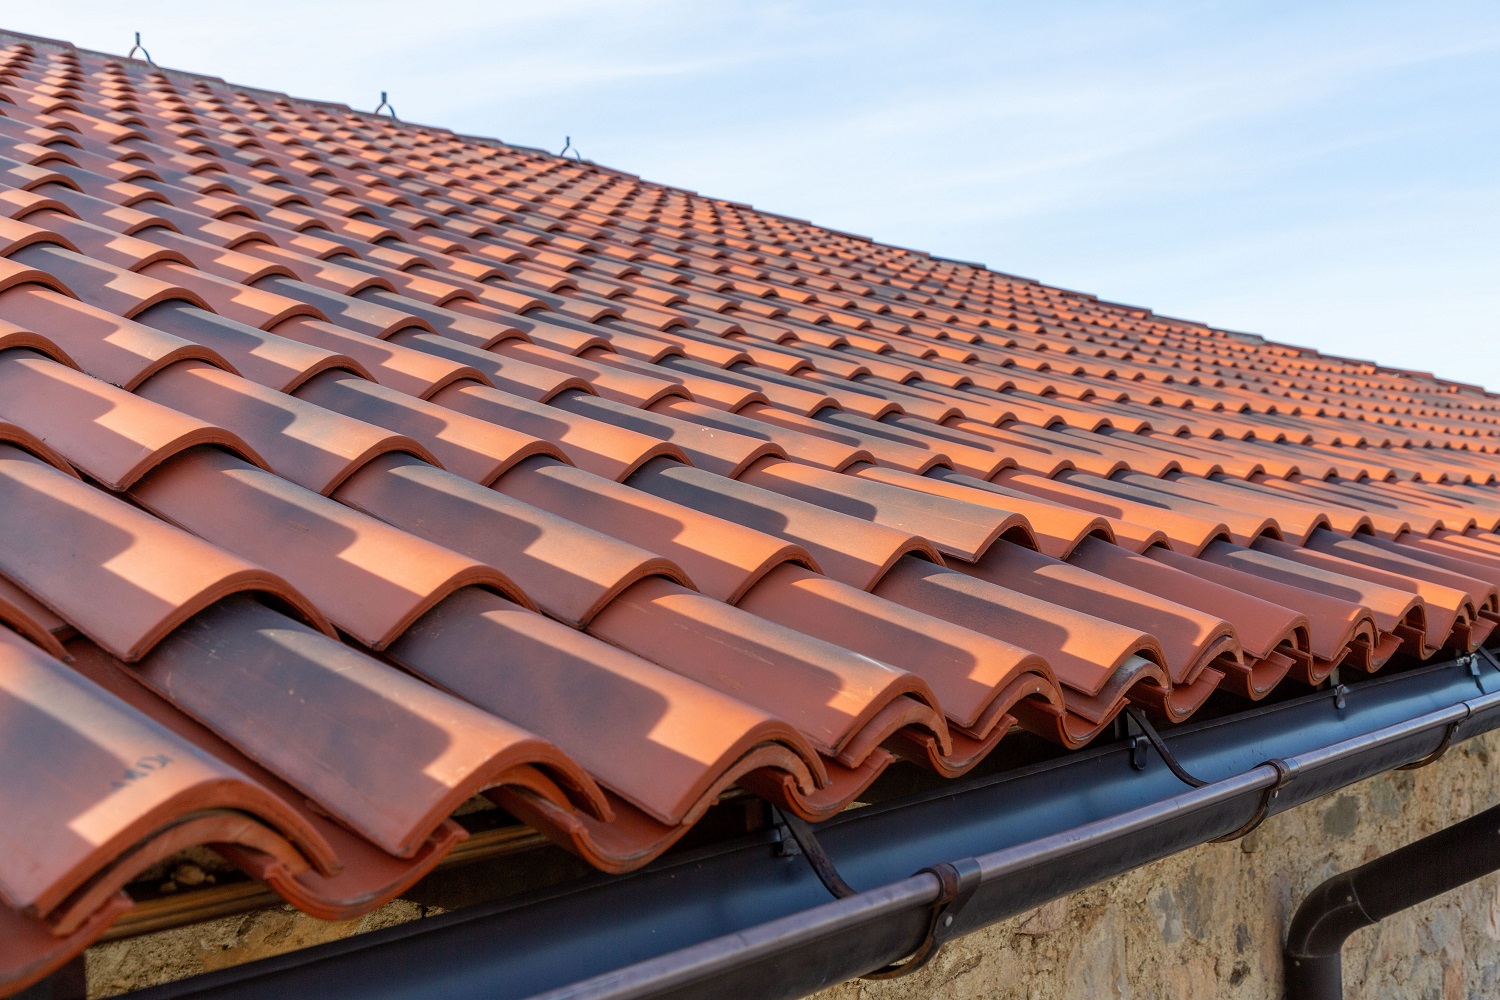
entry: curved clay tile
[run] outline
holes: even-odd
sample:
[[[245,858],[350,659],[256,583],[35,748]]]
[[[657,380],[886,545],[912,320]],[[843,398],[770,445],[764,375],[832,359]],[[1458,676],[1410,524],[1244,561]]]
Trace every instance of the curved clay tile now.
[[[501,390],[535,402],[546,402],[558,393],[567,390],[594,391],[587,381],[567,371],[547,367],[509,356],[497,351],[486,350],[426,331],[412,329],[398,332],[387,338],[387,342],[468,366],[482,373],[483,381]]]
[[[268,245],[254,242],[240,249],[230,249],[218,243],[195,238],[162,226],[136,230],[136,235],[152,244],[175,253],[181,262],[222,279],[247,285],[274,274],[294,276],[285,263],[242,251],[249,248]]]
[[[493,347],[491,352],[580,378],[599,396],[633,407],[647,407],[669,396],[686,396],[688,392],[673,380],[610,366],[589,358],[570,355],[536,344],[512,341]]]
[[[414,440],[266,388],[241,377],[200,363],[184,362],[157,373],[136,390],[139,395],[188,414],[212,420],[244,439],[278,474],[316,492],[329,494],[350,475],[379,455],[402,451],[437,465],[436,459]]]
[[[1052,672],[1044,660],[1030,651],[860,591],[796,565],[782,565],[765,576],[738,602],[738,606],[760,617],[914,673],[927,681],[949,721],[972,739],[985,740],[1006,720],[1015,701],[1024,696],[1060,702]]]
[[[1057,560],[1022,546],[1004,542],[992,546],[975,564],[954,563],[954,569],[1042,600],[1148,633],[1157,642],[1162,654],[1162,662],[1174,686],[1192,684],[1203,670],[1221,658],[1238,661],[1241,647],[1231,624],[1223,619],[1089,571],[1076,564]]]
[[[1056,558],[1066,558],[1083,539],[1095,535],[1107,541],[1116,540],[1109,521],[1087,511],[1048,501],[1020,491],[948,470],[936,469],[924,477],[876,466],[860,466],[849,471],[857,477],[963,503],[991,508],[1003,519],[1013,515],[1023,518],[1030,541],[1023,543]],[[1019,540],[1022,536],[1012,533],[1012,540]]]
[[[511,782],[510,771],[525,769],[519,779],[529,785],[539,765],[576,798],[577,805],[602,816],[606,808],[592,780],[559,750],[542,740],[254,602],[241,598],[221,602],[180,627],[137,665],[137,675],[151,689],[309,797],[322,809],[395,856],[413,858],[453,810],[483,789]]]
[[[60,237],[52,242],[115,267],[130,271],[136,271],[158,261],[188,262],[180,253],[156,243],[129,235],[56,211],[33,213],[27,217],[33,224],[47,226]],[[157,226],[162,233],[168,231]]]
[[[393,645],[390,656],[404,667],[487,710],[534,731],[563,748],[609,790],[665,825],[692,824],[713,802],[706,795],[763,744],[777,744],[799,761],[789,774],[808,794],[827,780],[814,748],[794,728],[747,704],[561,624],[544,619],[493,594],[470,589],[452,595]]]
[[[449,594],[464,586],[484,586],[529,605],[527,597],[498,570],[409,534],[313,492],[301,488],[218,449],[198,449],[161,465],[132,489],[130,497],[160,517],[231,552],[264,565],[297,587],[341,630],[372,649],[383,649],[415,620]]]
[[[701,402],[672,397],[662,400],[651,408],[653,412],[662,413],[708,428],[722,430],[759,441],[780,449],[801,463],[840,472],[858,462],[873,463],[874,457],[865,450],[821,436],[770,424],[739,413],[725,412]],[[743,409],[768,405],[753,398]]]
[[[554,618],[582,627],[619,592],[646,576],[659,575],[686,582],[683,571],[664,558],[408,457],[394,454],[377,459],[348,480],[335,494],[335,499],[407,531],[492,566],[501,567],[532,601]]]
[[[145,267],[140,273],[180,289],[187,289],[194,293],[194,303],[235,321],[257,329],[265,330],[296,316],[306,316],[313,319],[324,319],[323,315],[311,305],[265,289],[259,285],[247,285],[178,263],[158,262]]]
[[[59,637],[71,632],[71,626],[19,587],[0,577],[0,625],[7,626],[49,655],[59,659],[68,659]]]
[[[545,405],[487,386],[456,384],[432,396],[433,402],[479,419],[514,428],[554,444],[576,465],[609,479],[624,480],[654,458],[666,458],[686,462],[686,456],[672,443],[558,408]]]
[[[1154,490],[1201,501],[1222,508],[1233,510],[1247,509],[1268,515],[1274,519],[1283,539],[1302,545],[1316,531],[1331,527],[1330,516],[1319,505],[1282,495],[1269,494],[1251,485],[1243,485],[1223,477],[1212,480],[1184,475],[1148,482],[1132,473],[1118,478],[1122,481],[1142,485]],[[1372,530],[1368,521],[1356,520],[1351,533]]]
[[[80,373],[29,351],[0,352],[0,415],[15,414],[78,469],[112,489],[122,491],[170,456],[197,445],[218,445],[261,465],[265,463],[234,434]]]
[[[808,417],[774,406],[752,403],[739,412],[758,421],[777,427],[772,436],[779,441],[783,429],[818,438],[823,438],[853,454],[863,455],[882,465],[919,474],[935,468],[953,464],[944,455],[936,454],[923,442],[914,440],[910,434],[902,441],[893,427],[826,408],[816,417]],[[794,459],[800,456],[788,446],[789,453]],[[928,425],[936,432],[942,430],[936,425]],[[846,416],[852,424],[841,419]]]
[[[0,520],[0,573],[120,658],[131,662],[141,657],[178,624],[230,593],[257,590],[272,595],[326,629],[326,620],[280,578],[201,541],[55,469],[13,446],[0,445],[0,497],[10,516]]]
[[[300,871],[315,861],[327,870],[333,863],[330,847],[283,801],[224,763],[203,753],[5,629],[0,629],[0,753],[12,778],[4,792],[8,806],[0,828],[5,860],[0,863],[0,902],[45,919],[59,936],[75,932],[132,877],[161,858],[189,846],[216,842],[239,843],[273,855]]]
[[[843,475],[772,458],[757,462],[739,477],[740,481],[834,511],[925,537],[943,554],[972,562],[980,558],[999,538],[1006,537],[1035,549],[1035,537],[1025,515],[1001,509],[999,504],[974,504],[928,491],[909,490],[890,483],[857,475]]]
[[[243,377],[278,391],[291,392],[307,380],[322,372],[336,370],[369,378],[369,373],[349,356],[266,332],[256,327],[180,302],[168,302],[151,308],[138,316],[139,322],[209,348],[229,361]]]
[[[1360,583],[1361,602],[1370,607],[1380,625],[1383,615],[1401,615],[1397,624],[1385,623],[1381,628],[1400,634],[1406,641],[1407,651],[1425,660],[1451,639],[1466,651],[1470,626],[1477,613],[1474,600],[1462,586],[1465,582],[1433,569],[1416,575],[1395,572],[1360,547],[1360,543],[1325,532],[1301,548],[1267,539],[1256,544],[1259,550]],[[1414,603],[1398,612],[1402,597],[1414,598]],[[1435,575],[1444,582],[1432,582]]]
[[[1350,539],[1340,538],[1328,532],[1319,532],[1307,541],[1307,547],[1395,574],[1462,592],[1478,613],[1495,613],[1500,606],[1500,594],[1494,582],[1485,579],[1485,574],[1474,565],[1444,556],[1437,551],[1422,551],[1394,542],[1369,536]]]
[[[379,275],[344,265],[353,258],[344,247],[332,247],[330,256],[322,257],[292,251],[268,242],[258,242],[242,246],[244,254],[267,262],[273,262],[291,271],[295,279],[337,295],[351,296],[364,289],[372,287],[394,290],[387,279]],[[254,279],[241,279],[251,283],[269,275],[262,275]]]
[[[78,221],[70,216],[55,211],[41,210],[27,213],[28,222],[6,217],[0,220],[0,257],[9,257],[13,252],[34,244],[50,244],[77,251],[78,247],[58,231],[60,225]]]
[[[57,451],[29,430],[0,417],[0,444],[14,445],[63,473],[76,479],[81,478],[71,464]]]
[[[693,465],[727,478],[736,478],[752,464],[764,458],[784,458],[785,454],[777,445],[709,426],[705,426],[650,409],[637,409],[613,399],[576,392],[565,392],[552,400],[552,405],[574,413],[663,440],[679,447]]]
[[[1286,608],[1294,608],[1307,616],[1309,625],[1309,648],[1313,658],[1308,675],[1301,678],[1307,683],[1317,684],[1345,662],[1362,669],[1375,669],[1387,662],[1402,643],[1399,638],[1378,628],[1371,610],[1359,602],[1357,593],[1322,586],[1308,574],[1286,573],[1274,557],[1221,540],[1212,542],[1190,563],[1184,560],[1175,563],[1179,568]]]
[[[26,916],[0,902],[0,994],[12,995],[41,980],[80,954],[93,943],[122,915],[133,907],[133,900],[123,892],[117,892],[70,934],[63,936],[56,935],[38,919]]]
[[[1258,699],[1268,693],[1292,667],[1300,666],[1304,675],[1310,666],[1307,616],[1191,573],[1197,561],[1160,545],[1141,556],[1093,538],[1086,540],[1068,560],[1091,572],[1231,623],[1244,654],[1240,656],[1217,658],[1212,665],[1226,675],[1222,687],[1244,697]]]
[[[409,327],[432,331],[431,324],[408,311],[360,298],[343,295],[299,281],[277,276],[270,276],[258,282],[255,287],[302,302],[314,308],[320,315],[313,318],[326,320],[345,330],[381,339]]]
[[[452,820],[442,825],[411,859],[396,858],[308,804],[306,796],[138,682],[131,669],[83,638],[69,642],[70,666],[84,677],[209,755],[230,766],[279,798],[325,841],[331,854],[315,857],[315,867],[290,867],[274,856],[246,847],[216,842],[214,849],[232,864],[267,883],[293,905],[321,919],[348,919],[379,907],[433,868],[464,833]]]
[[[629,485],[653,495],[799,544],[811,554],[824,574],[862,590],[871,589],[897,560],[911,552],[939,563],[940,557],[930,543],[920,537],[693,468],[661,460],[647,466],[630,479]]]
[[[1051,504],[1102,519],[1110,536],[1117,544],[1136,552],[1143,552],[1156,544],[1169,544],[1180,550],[1195,552],[1213,538],[1228,537],[1228,529],[1221,523],[1098,492],[1080,484],[1092,484],[1095,477],[1065,472],[1054,480],[1019,471],[1002,472],[988,488],[1002,495]],[[1045,521],[1033,520],[1041,539]],[[1061,558],[1056,552],[1047,552]]]
[[[700,363],[684,364],[680,362],[672,363],[759,393],[770,400],[776,410],[802,417],[809,418],[827,408],[841,405],[833,397],[818,387],[759,365],[737,365],[728,370],[715,369]]]
[[[81,301],[115,316],[128,320],[148,308],[164,301],[179,300],[206,307],[205,301],[194,291],[145,274],[138,274],[53,245],[36,245],[19,250],[10,259],[52,276]],[[152,267],[187,270],[176,264],[160,263]]]
[[[665,413],[674,398],[691,399],[727,413],[734,413],[750,403],[767,403],[766,397],[758,391],[711,379],[690,371],[664,365],[646,364],[619,353],[606,352],[601,349],[590,354],[598,363],[631,371],[651,370],[651,374],[656,374],[676,382],[684,388],[685,394],[675,394],[663,397],[648,408]]]
[[[392,389],[423,399],[457,381],[468,380],[483,383],[487,380],[477,369],[467,364],[371,337],[347,332],[327,322],[296,318],[276,326],[272,333],[351,358],[374,380]]]
[[[963,573],[907,557],[889,571],[873,593],[923,613],[1019,645],[1044,657],[1061,683],[1082,697],[1068,698],[1068,710],[1099,726],[1122,707],[1126,690],[1110,682],[1128,666],[1141,672],[1130,680],[1131,685],[1150,678],[1167,687],[1162,653],[1155,639],[1140,630],[1114,624],[1076,610],[1047,602]]]
[[[786,562],[816,565],[806,549],[766,533],[554,461],[539,459],[522,463],[495,483],[495,489],[531,505],[665,557],[682,567],[698,591],[732,604],[767,572]]]
[[[947,733],[929,686],[915,675],[762,619],[659,577],[639,582],[613,600],[588,626],[591,633],[678,673],[751,704],[796,727],[819,751],[848,767],[858,768],[872,750],[897,730],[913,724],[928,730],[946,745]],[[893,719],[887,708],[900,698],[908,698]]]
[[[445,337],[482,349],[488,349],[507,340],[528,339],[522,329],[512,324],[508,315],[484,307],[471,301],[457,300],[442,306],[431,305],[378,288],[366,288],[353,297],[358,301],[399,310],[419,318],[435,332]]]
[[[509,427],[471,417],[455,410],[409,396],[370,381],[330,371],[304,384],[294,395],[322,407],[408,436],[425,446],[448,471],[486,486],[521,460],[540,455],[566,461],[561,451],[553,444]]]
[[[96,307],[36,285],[26,285],[0,293],[0,314],[4,314],[7,328],[17,326],[35,332],[61,348],[84,371],[98,379],[131,390],[162,369],[180,361],[196,360],[232,371],[232,367],[213,350],[175,336],[120,317]]]
[[[598,327],[577,323],[552,313],[533,312],[523,316],[506,316],[506,325],[522,333],[529,341],[569,354],[577,355],[594,348],[609,346],[609,342]]]
[[[1468,537],[1460,533],[1441,531],[1428,538],[1406,536],[1395,542],[1387,543],[1382,540],[1382,545],[1390,551],[1414,556],[1422,560],[1478,579],[1500,587],[1500,548],[1486,545],[1479,539]]]
[[[929,402],[918,397],[907,399],[896,398],[897,394],[883,391],[876,385],[829,376],[816,371],[804,371],[793,378],[808,383],[833,400],[845,411],[873,420],[879,420],[888,416],[909,413],[939,423],[946,419],[961,415],[957,408]],[[913,402],[913,408],[907,409],[905,402]]]

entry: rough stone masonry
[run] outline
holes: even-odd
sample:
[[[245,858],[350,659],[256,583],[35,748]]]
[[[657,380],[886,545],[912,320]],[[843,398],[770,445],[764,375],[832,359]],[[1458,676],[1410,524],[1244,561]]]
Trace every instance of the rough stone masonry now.
[[[1258,1000],[1281,997],[1280,951],[1287,923],[1305,893],[1324,879],[1500,802],[1493,764],[1500,759],[1500,732],[1466,742],[1424,770],[1391,772],[1271,818],[1260,829],[1237,843],[1205,845],[1064,898],[952,943],[927,969],[900,981],[846,983],[817,994],[816,1000],[1167,1000],[1215,998]],[[1500,995],[1500,877],[1489,876],[1355,935],[1344,952],[1346,997],[1375,1000],[1487,1000]],[[399,900],[359,920],[328,924],[283,907],[98,946],[87,957],[90,997],[101,997],[422,917],[421,907]]]

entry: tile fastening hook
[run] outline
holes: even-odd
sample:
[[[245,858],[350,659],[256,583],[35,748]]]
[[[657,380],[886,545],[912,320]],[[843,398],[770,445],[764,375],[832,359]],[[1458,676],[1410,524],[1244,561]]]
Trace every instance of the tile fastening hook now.
[[[380,94],[380,102],[374,110],[374,114],[380,114],[382,108],[385,109],[391,119],[395,121],[400,121],[393,107],[388,100],[388,93],[383,90]]]
[[[126,57],[128,60],[134,58],[137,51],[141,52],[146,62],[154,68],[156,65],[149,52],[143,45],[141,39],[141,33],[138,31],[134,33],[134,44]]]
[[[830,894],[837,898],[845,898],[857,893],[843,878],[808,824],[795,815],[773,808],[773,813],[781,833],[782,854],[788,857],[800,853],[806,857],[814,872]],[[786,840],[789,833],[792,840]]]
[[[1148,745],[1155,749],[1171,772],[1183,783],[1195,788],[1203,787],[1209,783],[1198,778],[1186,770],[1176,759],[1160,735],[1142,711],[1134,706],[1127,706],[1124,711],[1130,722],[1140,729],[1141,733],[1132,737],[1130,744],[1131,766],[1137,770],[1143,770],[1145,766],[1145,752]]]

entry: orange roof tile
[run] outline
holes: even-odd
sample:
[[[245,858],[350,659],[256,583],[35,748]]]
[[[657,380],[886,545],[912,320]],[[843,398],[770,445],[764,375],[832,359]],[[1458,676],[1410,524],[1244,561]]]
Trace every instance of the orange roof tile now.
[[[0,35],[0,613],[0,756],[6,801],[0,841],[44,850],[0,853],[0,995],[20,989],[84,947],[131,903],[118,890],[155,857],[203,842],[310,914],[339,919],[379,906],[434,866],[465,835],[449,813],[480,791],[600,869],[624,872],[667,850],[733,785],[811,820],[842,810],[899,757],[948,777],[964,773],[1017,726],[1069,748],[1090,741],[1132,703],[1171,723],[1217,694],[1231,702],[1479,647],[1500,621],[1500,397],[1475,387],[1218,330],[655,184],[606,167],[16,36]]]

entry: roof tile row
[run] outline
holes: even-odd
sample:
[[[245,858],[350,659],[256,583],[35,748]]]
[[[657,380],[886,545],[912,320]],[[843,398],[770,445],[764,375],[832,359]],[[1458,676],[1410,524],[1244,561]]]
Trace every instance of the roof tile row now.
[[[13,807],[0,816],[0,995],[22,988],[82,949],[132,904],[123,887],[161,857],[202,844],[311,914],[342,919],[382,905],[432,868],[466,835],[450,814],[480,793],[605,871],[630,870],[661,854],[734,786],[814,821],[848,806],[897,758],[956,777],[1017,727],[1077,748],[1134,703],[1170,723],[1215,698],[1250,701],[1283,687],[1479,647],[1500,620],[1500,400],[1474,387],[1287,347],[863,239],[559,157],[155,69],[50,42],[5,36],[0,51],[0,506],[0,783]]]

